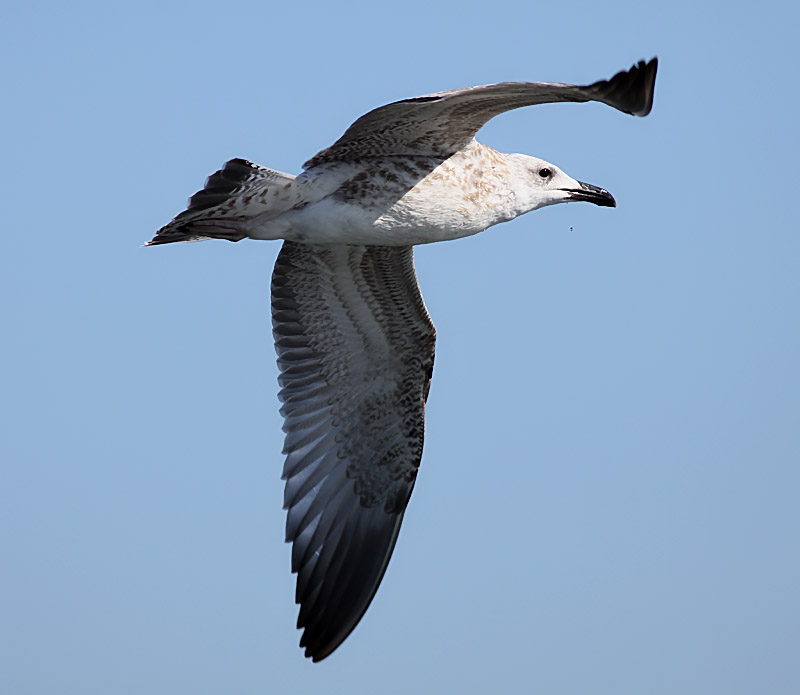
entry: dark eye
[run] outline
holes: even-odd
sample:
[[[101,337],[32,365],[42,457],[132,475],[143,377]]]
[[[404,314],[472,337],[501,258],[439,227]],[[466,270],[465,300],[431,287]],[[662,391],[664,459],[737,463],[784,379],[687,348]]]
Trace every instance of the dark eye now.
[[[538,171],[540,177],[544,178],[548,178],[552,176],[552,172],[551,169],[545,167],[543,168]]]

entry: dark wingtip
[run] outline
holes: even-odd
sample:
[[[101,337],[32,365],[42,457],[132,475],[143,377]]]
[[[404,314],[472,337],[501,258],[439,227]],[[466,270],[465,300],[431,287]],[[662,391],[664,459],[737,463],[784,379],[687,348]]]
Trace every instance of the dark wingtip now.
[[[637,67],[641,72],[641,79],[643,90],[644,101],[641,109],[632,114],[641,117],[647,116],[650,112],[653,105],[655,84],[658,65],[658,57],[653,57],[649,62],[639,61]]]
[[[595,92],[597,99],[619,110],[634,116],[643,117],[649,114],[653,105],[655,83],[658,64],[658,58],[654,57],[649,61],[641,60],[628,70],[619,72],[609,80],[602,80],[590,85],[589,89]]]

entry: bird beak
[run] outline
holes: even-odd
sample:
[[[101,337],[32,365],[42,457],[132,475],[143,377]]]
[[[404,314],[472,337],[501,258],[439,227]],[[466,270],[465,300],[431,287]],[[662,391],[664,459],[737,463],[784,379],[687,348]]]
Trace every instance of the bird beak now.
[[[584,201],[593,203],[600,206],[616,207],[616,202],[612,195],[606,190],[590,184],[579,182],[580,188],[576,189],[561,189],[570,194],[568,200],[571,201]]]

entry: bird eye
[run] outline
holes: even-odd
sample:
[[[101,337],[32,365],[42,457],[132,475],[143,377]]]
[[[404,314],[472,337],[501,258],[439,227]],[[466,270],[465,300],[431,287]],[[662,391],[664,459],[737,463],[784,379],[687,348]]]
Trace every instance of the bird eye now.
[[[538,171],[540,177],[544,178],[548,178],[552,176],[552,172],[551,169],[545,167],[543,168]]]

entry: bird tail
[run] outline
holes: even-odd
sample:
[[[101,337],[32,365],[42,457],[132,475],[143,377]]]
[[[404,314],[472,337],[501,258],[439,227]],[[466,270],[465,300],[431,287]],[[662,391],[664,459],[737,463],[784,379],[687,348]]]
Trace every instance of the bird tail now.
[[[169,223],[157,231],[153,239],[145,243],[146,246],[178,242],[197,241],[215,238],[238,241],[248,236],[248,222],[257,216],[264,216],[276,204],[275,188],[291,188],[295,176],[269,169],[240,158],[235,158],[225,163],[224,167],[208,177],[204,187],[190,198],[187,209],[179,214]]]

